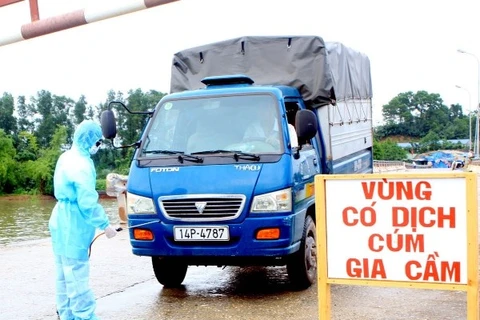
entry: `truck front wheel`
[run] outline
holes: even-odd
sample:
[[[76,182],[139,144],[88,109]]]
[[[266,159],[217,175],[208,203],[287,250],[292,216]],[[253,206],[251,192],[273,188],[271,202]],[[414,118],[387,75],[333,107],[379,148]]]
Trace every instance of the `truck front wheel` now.
[[[287,263],[287,271],[291,282],[294,287],[301,290],[306,289],[315,283],[317,274],[317,260],[316,237],[316,229],[315,224],[311,216],[307,216],[305,220],[303,233],[300,250],[290,257]]]
[[[179,287],[185,278],[187,271],[188,265],[175,259],[162,257],[152,257],[152,264],[155,276],[159,283],[166,287]]]

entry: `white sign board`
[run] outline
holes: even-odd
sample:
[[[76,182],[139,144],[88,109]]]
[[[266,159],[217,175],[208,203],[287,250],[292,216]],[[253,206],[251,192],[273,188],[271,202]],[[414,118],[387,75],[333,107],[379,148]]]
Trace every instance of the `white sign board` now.
[[[351,180],[326,180],[326,210],[327,266],[328,278],[394,281],[405,281],[466,284],[468,279],[467,274],[467,204],[465,179],[452,177],[443,179],[427,178],[402,178]]]

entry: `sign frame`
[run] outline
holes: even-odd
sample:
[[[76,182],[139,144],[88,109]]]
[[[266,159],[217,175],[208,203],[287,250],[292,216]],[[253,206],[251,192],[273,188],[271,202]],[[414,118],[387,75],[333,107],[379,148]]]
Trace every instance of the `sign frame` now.
[[[434,173],[416,173],[412,174],[400,173],[354,174],[315,175],[316,224],[317,246],[317,264],[318,268],[317,272],[319,317],[320,320],[330,319],[331,309],[331,303],[330,284],[409,288],[465,291],[467,295],[467,320],[479,320],[479,313],[478,240],[479,235],[478,224],[478,203],[477,174],[473,172],[436,172]],[[466,235],[465,239],[467,271],[467,280],[465,284],[430,282],[358,279],[328,278],[328,260],[329,254],[327,249],[328,245],[327,230],[327,181],[331,180],[346,181],[358,180],[365,181],[379,180],[418,179],[453,179],[461,179],[465,180],[465,193],[459,190],[455,193],[465,196],[466,220]]]

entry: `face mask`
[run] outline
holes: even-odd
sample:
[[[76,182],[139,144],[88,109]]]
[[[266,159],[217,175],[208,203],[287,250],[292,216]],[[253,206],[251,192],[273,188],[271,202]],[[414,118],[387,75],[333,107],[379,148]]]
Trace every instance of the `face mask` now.
[[[97,145],[99,146],[95,145],[91,147],[89,151],[90,155],[95,155],[98,151],[100,147],[101,146]]]
[[[89,153],[92,155],[96,154],[100,148],[102,142],[101,141],[100,139],[99,141],[97,141],[95,145],[94,145],[90,148]]]

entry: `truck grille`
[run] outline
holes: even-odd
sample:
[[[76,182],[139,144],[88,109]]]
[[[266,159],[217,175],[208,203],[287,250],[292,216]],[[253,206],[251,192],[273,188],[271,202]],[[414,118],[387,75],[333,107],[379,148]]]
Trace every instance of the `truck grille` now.
[[[161,197],[158,199],[160,208],[164,215],[173,220],[204,221],[217,221],[234,219],[240,215],[245,204],[245,195],[238,194],[234,195],[219,195],[195,195],[175,196]]]

